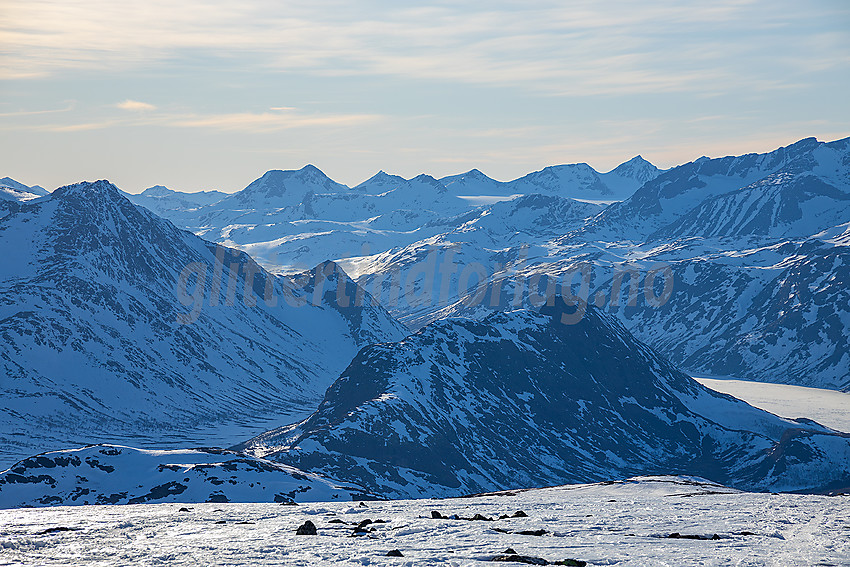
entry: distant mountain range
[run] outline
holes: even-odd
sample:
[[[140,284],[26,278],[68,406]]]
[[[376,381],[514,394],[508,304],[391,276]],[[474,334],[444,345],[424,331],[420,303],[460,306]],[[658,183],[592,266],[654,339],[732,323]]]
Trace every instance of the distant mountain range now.
[[[362,255],[365,248],[370,253],[397,248],[452,230],[478,206],[524,194],[543,194],[548,196],[608,202],[625,198],[661,171],[638,156],[607,173],[599,173],[586,164],[570,164],[549,167],[509,182],[499,182],[476,170],[439,179],[424,174],[408,179],[382,172],[352,188],[333,181],[312,164],[295,171],[269,171],[242,190],[202,207],[197,207],[196,194],[167,194],[166,198],[144,195],[127,195],[131,200],[208,239],[246,250],[269,269],[289,272],[302,270],[328,259]]]
[[[133,203],[144,207],[158,215],[167,218],[171,215],[178,213],[194,211],[204,206],[211,205],[225,198],[228,194],[218,191],[203,191],[191,193],[185,193],[169,189],[161,185],[156,185],[145,190],[139,194],[121,193]]]
[[[589,297],[617,314],[631,331],[690,372],[850,390],[850,318],[846,280],[850,205],[850,138],[827,143],[808,138],[768,153],[701,159],[663,171],[638,156],[603,174],[584,164],[551,166],[509,182],[497,182],[477,170],[437,179],[424,174],[410,179],[381,172],[353,188],[335,182],[311,165],[295,171],[269,171],[240,192],[225,196],[217,192],[185,194],[158,187],[128,198],[209,240],[245,251],[274,273],[299,273],[327,260],[335,260],[362,286],[375,294],[396,318],[413,330],[448,315],[485,316],[489,307],[529,306],[528,282],[542,276],[557,279],[587,261],[594,267]],[[675,283],[668,303],[651,309],[640,299],[630,307],[628,297],[612,300],[617,270],[636,270],[639,278],[660,265],[669,266]],[[469,296],[476,290],[459,284],[465,267],[477,272],[466,280],[492,288],[498,284],[504,297],[470,306]],[[409,279],[409,290],[433,289],[433,298],[394,296]],[[449,260],[456,266],[451,273],[441,268]],[[519,297],[508,295],[520,287]]]
[[[37,185],[33,186],[27,186],[9,177],[0,178],[0,200],[23,201],[31,200],[41,196],[49,194],[45,189]]]
[[[210,450],[184,454],[191,462],[173,462],[179,455],[103,447],[33,456],[0,475],[0,505],[156,501],[256,498],[258,486],[270,495],[313,490],[323,498],[353,497],[365,490],[377,496],[455,496],[473,492],[655,474],[698,475],[746,490],[821,491],[850,488],[850,437],[806,420],[785,420],[699,386],[687,372],[850,390],[850,138],[827,143],[808,138],[770,153],[697,160],[662,172],[638,156],[606,174],[582,164],[555,166],[503,184],[476,171],[440,179],[423,174],[409,180],[381,172],[354,188],[335,183],[315,167],[268,172],[237,194],[186,194],[155,186],[140,195],[126,195],[106,181],[68,185],[49,193],[5,179],[0,185],[0,248],[7,259],[0,270],[0,459],[9,465],[24,456],[93,442],[164,448],[232,444],[255,457]],[[122,474],[90,477],[79,472],[95,462]],[[578,305],[562,303],[582,287]],[[307,478],[299,469],[334,480]]]

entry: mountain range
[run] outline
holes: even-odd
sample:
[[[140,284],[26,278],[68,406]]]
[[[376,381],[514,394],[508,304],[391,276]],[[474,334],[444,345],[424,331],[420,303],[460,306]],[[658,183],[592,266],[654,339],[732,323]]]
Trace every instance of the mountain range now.
[[[688,376],[695,373],[850,390],[850,138],[827,143],[808,138],[769,153],[701,159],[662,171],[638,156],[606,174],[582,164],[554,166],[509,182],[496,182],[477,170],[439,179],[424,174],[408,179],[381,172],[354,188],[335,182],[314,167],[268,172],[238,193],[181,193],[158,186],[130,196],[106,181],[77,183],[49,192],[5,179],[0,207],[0,246],[9,261],[0,268],[0,440],[2,461],[17,464],[0,475],[0,501],[46,505],[61,485],[61,503],[135,500],[156,493],[167,499],[254,498],[268,485],[313,490],[323,498],[444,496],[653,474],[699,475],[744,490],[832,491],[850,488],[850,437],[808,420],[786,420],[704,388]],[[238,454],[216,449],[170,455],[121,446],[167,449],[230,444]],[[92,480],[82,473],[90,458],[122,473]],[[219,495],[214,487],[232,467],[231,488]],[[174,466],[191,472],[183,482],[169,477]],[[70,452],[66,447],[92,443],[113,444]],[[304,471],[330,480],[303,481]],[[161,486],[186,485],[179,495]],[[137,481],[132,469],[150,471]],[[59,451],[19,461],[28,454]]]
[[[0,267],[0,332],[3,342],[0,364],[4,377],[0,391],[0,433],[3,459],[10,461],[33,452],[104,440],[153,444],[221,443],[221,432],[232,425],[234,442],[267,419],[283,419],[311,412],[327,387],[363,345],[402,338],[408,332],[372,300],[341,306],[337,301],[338,288],[356,296],[356,285],[331,263],[288,278],[268,274],[243,252],[211,244],[130,203],[112,184],[102,181],[61,187],[48,196],[22,202],[5,201],[5,215],[0,223],[0,246],[9,260]]]
[[[660,355],[634,339],[619,323],[591,307],[576,325],[562,322],[572,311],[559,299],[539,312],[524,310],[493,313],[482,320],[450,319],[434,322],[400,342],[363,348],[329,390],[316,412],[307,420],[260,435],[237,449],[368,488],[377,494],[398,498],[458,496],[514,488],[606,480],[658,473],[701,476],[739,489],[781,491],[842,489],[850,485],[850,435],[835,432],[808,420],[784,420],[729,396],[709,390],[676,369]]]

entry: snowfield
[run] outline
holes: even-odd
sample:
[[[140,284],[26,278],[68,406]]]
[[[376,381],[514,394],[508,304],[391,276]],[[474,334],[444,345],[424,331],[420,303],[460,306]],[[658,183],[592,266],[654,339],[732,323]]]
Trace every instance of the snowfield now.
[[[486,565],[510,548],[520,556],[554,562],[573,559],[592,565],[650,566],[715,565],[850,565],[850,497],[743,493],[689,477],[644,477],[622,482],[567,486],[457,499],[318,503],[294,505],[256,504],[160,504],[109,506],[85,506],[6,510],[0,518],[0,565],[127,565],[131,563],[181,565]],[[296,529],[308,520],[316,524],[318,535],[296,535]],[[432,510],[443,516],[510,518],[492,520],[432,519]],[[358,532],[355,528],[366,519],[373,521]],[[391,550],[399,550],[403,557],[386,557]],[[512,517],[520,510],[528,517]]]
[[[742,380],[718,379],[703,377],[694,377],[701,384],[716,391],[728,394],[745,401],[751,405],[783,417],[793,419],[801,417],[812,419],[825,426],[844,432],[850,432],[850,393],[823,389],[783,384],[763,383]]]

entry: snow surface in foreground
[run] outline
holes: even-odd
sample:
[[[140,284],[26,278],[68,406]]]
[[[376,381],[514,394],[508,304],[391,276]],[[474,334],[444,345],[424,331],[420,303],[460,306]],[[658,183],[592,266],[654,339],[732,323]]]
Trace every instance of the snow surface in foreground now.
[[[321,503],[286,506],[270,504],[195,504],[180,512],[181,504],[64,507],[8,510],[0,518],[0,564],[96,564],[243,565],[484,565],[509,547],[521,554],[553,561],[574,558],[596,565],[680,566],[685,565],[850,565],[850,497],[744,493],[688,478],[646,477],[625,482],[567,486],[469,498],[352,503]],[[431,519],[431,510],[447,515],[496,517],[522,510],[528,517],[486,521]],[[295,535],[295,529],[308,519],[318,527],[318,536]],[[354,537],[354,525],[366,519],[387,521],[367,526],[375,531]],[[720,536],[717,540],[669,539],[673,531],[683,535]],[[545,535],[522,535],[512,532],[545,529]],[[403,558],[385,557],[388,550],[401,550]],[[62,526],[74,530],[43,533]]]
[[[694,377],[698,382],[716,391],[728,394],[745,401],[751,405],[783,417],[792,418],[804,417],[812,419],[825,426],[844,432],[850,432],[850,393],[791,385],[734,380]]]

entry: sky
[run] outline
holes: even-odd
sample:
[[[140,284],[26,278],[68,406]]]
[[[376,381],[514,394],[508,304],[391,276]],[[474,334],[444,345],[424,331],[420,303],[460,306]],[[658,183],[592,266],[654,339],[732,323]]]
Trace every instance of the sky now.
[[[107,179],[133,194],[158,183],[180,191],[239,190],[270,169],[297,169],[310,162],[337,181],[353,186],[381,170],[409,177],[425,172],[438,177],[477,168],[495,179],[509,180],[549,165],[584,162],[603,172],[638,154],[664,168],[699,158],[768,151],[809,136],[828,141],[850,136],[850,3],[844,0],[772,1],[722,0],[715,2],[520,1],[416,2],[311,0],[302,2],[259,0],[226,1],[2,0],[0,10],[0,175],[50,189],[82,180]]]

